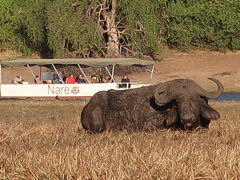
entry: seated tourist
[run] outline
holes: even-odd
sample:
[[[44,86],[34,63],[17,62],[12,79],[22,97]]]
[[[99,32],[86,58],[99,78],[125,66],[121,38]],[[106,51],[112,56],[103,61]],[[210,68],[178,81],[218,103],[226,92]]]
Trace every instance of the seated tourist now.
[[[72,84],[76,83],[76,81],[73,75],[74,74],[70,74],[70,75],[66,80],[67,85],[68,84]]]
[[[86,83],[85,79],[81,76],[83,75],[79,75],[76,81],[78,82],[76,83]]]
[[[104,75],[100,75],[98,81],[100,83],[104,83],[103,76]]]
[[[128,88],[126,87],[130,88],[131,87],[130,80],[126,75],[122,78],[121,83],[123,83],[119,86],[122,88]]]
[[[36,74],[34,81],[35,84],[43,84],[43,82],[41,81],[39,76],[37,75]]]
[[[106,82],[111,83],[115,82],[114,81],[110,76],[106,76],[106,78],[105,76]]]
[[[55,84],[61,84],[62,83],[60,79],[57,74],[53,74],[53,78],[52,83]]]
[[[98,82],[97,79],[97,75],[93,75],[91,78],[91,83],[97,83]]]
[[[14,79],[14,84],[23,84],[23,80],[24,81],[21,76],[17,75]]]

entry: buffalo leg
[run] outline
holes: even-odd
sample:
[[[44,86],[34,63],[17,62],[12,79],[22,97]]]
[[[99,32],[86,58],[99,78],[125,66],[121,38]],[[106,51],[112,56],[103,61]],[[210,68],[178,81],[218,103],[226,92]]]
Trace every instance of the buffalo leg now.
[[[93,132],[98,133],[96,132],[101,132],[103,129],[103,114],[102,109],[98,106],[96,106],[94,110],[92,112],[92,120],[90,126],[90,130]]]

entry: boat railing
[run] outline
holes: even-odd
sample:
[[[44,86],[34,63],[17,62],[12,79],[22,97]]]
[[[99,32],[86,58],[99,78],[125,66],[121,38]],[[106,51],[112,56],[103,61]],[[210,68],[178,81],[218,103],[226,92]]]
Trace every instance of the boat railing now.
[[[122,83],[117,83],[117,88],[122,89],[126,89],[139,88],[140,87],[152,85],[152,84],[143,83],[139,82],[128,82],[130,83],[123,82],[125,83],[120,82]]]

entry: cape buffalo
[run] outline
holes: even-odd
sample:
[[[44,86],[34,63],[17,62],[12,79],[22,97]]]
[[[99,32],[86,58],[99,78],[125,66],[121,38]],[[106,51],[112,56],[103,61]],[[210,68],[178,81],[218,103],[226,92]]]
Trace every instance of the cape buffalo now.
[[[124,130],[131,131],[150,130],[166,128],[177,128],[187,130],[192,130],[201,127],[207,129],[211,120],[219,119],[220,117],[219,113],[211,107],[209,106],[207,98],[216,98],[222,94],[223,90],[223,85],[217,80],[212,78],[208,78],[217,84],[218,88],[217,92],[208,92],[206,91],[193,81],[189,79],[177,79],[163,83],[139,88],[126,90],[113,90],[97,92],[83,109],[81,115],[81,123],[84,129],[91,132],[101,132],[107,130]]]

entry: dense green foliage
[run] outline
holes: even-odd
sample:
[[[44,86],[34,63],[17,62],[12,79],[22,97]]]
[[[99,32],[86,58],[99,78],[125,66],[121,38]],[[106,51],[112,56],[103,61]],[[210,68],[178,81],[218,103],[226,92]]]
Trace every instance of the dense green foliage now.
[[[229,49],[233,50],[240,49],[240,1],[236,0],[220,0],[204,1],[188,0],[182,1],[178,0],[171,4],[168,8],[168,14],[167,33],[165,34],[165,38],[170,46],[180,49],[190,49],[194,47],[208,47],[217,50],[224,50]]]
[[[2,51],[4,48],[8,48],[12,47],[18,49],[22,48],[24,46],[20,34],[19,30],[20,23],[19,23],[21,11],[21,6],[18,4],[13,0],[1,0],[0,3],[0,47]]]
[[[24,38],[26,45],[31,49],[38,52],[42,53],[43,51],[47,51],[49,50],[47,44],[47,33],[46,29],[47,25],[46,8],[46,6],[48,2],[48,0],[43,0],[39,1],[35,0],[25,0],[23,6],[21,22],[21,34]]]
[[[229,50],[236,50],[240,49],[240,0],[213,0],[209,1],[203,0],[117,0],[116,23],[118,30],[122,33],[119,37],[119,42],[126,50],[122,50],[122,55],[133,55],[135,51],[147,55],[152,55],[159,52],[162,46],[168,46],[175,49],[184,50],[190,50],[194,48],[208,48],[222,51]],[[0,0],[0,46],[1,50],[10,48],[20,50],[26,52],[34,51],[40,54],[50,54],[56,57],[76,57],[103,56],[106,52],[107,41],[106,34],[103,29],[104,25],[99,22],[97,17],[104,19],[100,13],[99,6],[104,2],[111,4],[112,0],[42,0]],[[133,53],[126,53],[127,50]],[[107,9],[108,14],[111,9]]]
[[[97,46],[102,46],[102,38],[100,33],[97,28],[96,23],[85,17],[85,8],[87,5],[87,3],[83,1],[79,1],[78,7],[74,8],[71,6],[72,2],[64,0],[54,0],[47,6],[48,28],[48,38],[49,46],[53,51],[55,56],[60,57],[69,55],[69,53],[74,54],[82,57],[89,56],[89,53],[93,53],[96,49],[94,48]]]
[[[123,19],[123,22],[127,28],[127,34],[126,38],[128,42],[128,48],[136,51],[140,51],[146,54],[150,55],[155,53],[155,52],[159,51],[161,41],[161,37],[159,35],[159,21],[157,18],[156,14],[159,3],[158,1],[140,0],[130,0],[128,1],[124,0],[120,0],[119,3],[118,13],[119,15],[119,19]],[[147,3],[147,8],[146,6]]]

